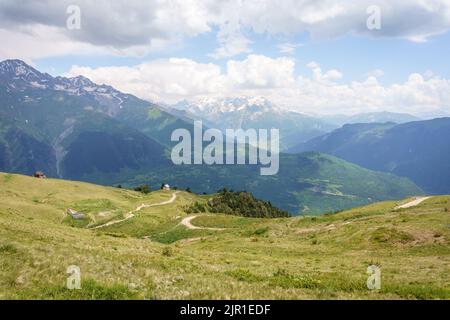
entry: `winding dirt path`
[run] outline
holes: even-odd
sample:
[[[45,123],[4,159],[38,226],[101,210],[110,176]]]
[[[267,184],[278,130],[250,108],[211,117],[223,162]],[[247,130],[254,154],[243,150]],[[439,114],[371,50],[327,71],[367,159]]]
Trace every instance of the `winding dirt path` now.
[[[117,224],[123,222],[132,218],[135,217],[135,213],[141,211],[141,210],[146,208],[160,206],[170,204],[174,202],[176,200],[178,191],[174,193],[173,193],[171,198],[169,200],[154,204],[142,204],[135,209],[127,213],[123,219],[118,220],[114,220],[101,225],[89,228],[93,230],[102,228]]]
[[[364,221],[373,218],[370,216],[366,217],[355,220],[339,223],[336,222],[328,225],[315,227],[307,228],[300,229],[296,231],[296,234],[301,234],[314,232],[329,231],[333,230],[337,228],[358,222]],[[416,206],[429,199],[433,197],[429,196],[425,196],[427,197],[415,197],[414,200],[398,206],[394,208],[395,209],[393,210],[410,208]]]
[[[413,207],[418,205],[427,200],[431,198],[430,196],[426,197],[416,197],[414,200],[399,206],[395,207],[395,209],[404,209]]]
[[[189,229],[194,230],[204,230],[215,231],[219,231],[226,230],[223,228],[216,228],[204,227],[200,227],[192,225],[191,221],[199,216],[197,215],[193,215],[195,216],[189,216],[184,218],[180,223]]]

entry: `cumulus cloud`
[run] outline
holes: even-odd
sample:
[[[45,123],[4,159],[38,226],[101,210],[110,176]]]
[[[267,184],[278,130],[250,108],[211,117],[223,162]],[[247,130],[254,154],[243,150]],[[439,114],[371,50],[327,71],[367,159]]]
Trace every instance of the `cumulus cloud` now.
[[[68,75],[83,75],[100,84],[109,84],[122,91],[133,94],[144,99],[155,101],[163,101],[174,102],[187,97],[192,97],[213,95],[219,92],[226,90],[226,77],[222,73],[220,67],[214,64],[206,64],[198,63],[192,60],[181,58],[172,58],[168,59],[160,59],[141,64],[134,67],[102,67],[93,69],[88,67],[73,66]]]
[[[208,24],[208,13],[196,1],[190,0],[163,2],[159,1],[123,0],[99,0],[95,1],[83,0],[59,0],[25,1],[5,0],[0,3],[0,26],[9,29],[22,29],[27,26],[44,25],[56,27],[69,38],[100,46],[104,45],[114,47],[119,49],[148,44],[154,39],[163,39],[167,40],[175,37],[181,33],[191,36],[210,31]],[[69,16],[66,11],[70,5],[78,5],[81,9],[82,27],[79,31],[67,30],[66,21]]]
[[[450,0],[361,0],[357,1],[339,0],[286,0],[282,1],[268,0],[240,0],[218,1],[173,0],[169,1],[153,0],[65,0],[55,1],[51,0],[29,1],[3,0],[0,4],[0,29],[7,39],[12,39],[14,35],[22,34],[21,39],[30,43],[44,41],[42,46],[35,45],[35,50],[25,51],[15,50],[16,56],[33,58],[40,52],[39,56],[69,53],[73,46],[82,43],[85,48],[93,51],[104,50],[117,54],[134,55],[142,55],[150,51],[164,48],[180,42],[184,39],[211,32],[216,32],[218,47],[211,55],[216,58],[224,58],[251,52],[251,38],[248,33],[279,35],[308,33],[313,38],[329,38],[351,33],[374,37],[395,37],[408,39],[412,41],[425,41],[431,36],[446,32],[450,27]],[[82,13],[82,30],[70,30],[66,29],[67,7],[72,4],[79,5]],[[369,30],[366,25],[367,15],[366,8],[371,5],[380,6],[382,16],[381,30]],[[46,38],[58,38],[58,43],[65,43],[58,51],[47,46]],[[38,27],[46,27],[49,33],[45,35],[33,31]],[[295,48],[286,45],[280,49],[288,55]]]
[[[293,33],[308,32],[313,38],[328,38],[342,35],[348,33],[356,33],[371,36],[396,37],[409,39],[415,41],[424,41],[430,36],[442,33],[450,28],[450,2],[446,0],[412,0],[408,1],[398,0],[362,0],[356,1],[338,0],[300,1],[296,0],[276,1],[264,1],[254,0],[242,1],[240,13],[242,24],[250,27],[258,33],[267,32],[272,34],[281,33]],[[368,30],[367,25],[368,16],[366,9],[374,4],[380,8],[382,21],[380,30]]]
[[[321,68],[318,63],[314,62],[307,63],[307,67],[311,69],[313,74],[313,79],[318,82],[322,82],[331,81],[331,82],[336,81],[342,78],[342,73],[335,69],[329,70],[324,73],[323,73]]]
[[[93,68],[74,66],[69,75],[84,75],[96,82],[109,84],[123,91],[134,94],[142,98],[158,102],[173,103],[183,99],[194,100],[207,97],[250,96],[265,96],[280,106],[295,111],[326,114],[343,113],[351,114],[360,112],[385,111],[405,112],[420,115],[432,113],[448,113],[450,109],[450,80],[431,75],[412,74],[402,83],[398,83],[387,86],[382,85],[375,76],[369,76],[362,82],[341,83],[343,75],[339,70],[323,70],[317,62],[308,63],[310,74],[295,76],[295,60],[286,57],[274,58],[258,55],[249,55],[246,59],[229,61],[224,69],[213,63],[199,63],[189,59],[162,59],[151,61],[132,67],[111,67]]]
[[[244,60],[240,61],[232,60],[227,62],[227,72],[226,76],[233,86],[242,89],[278,88],[287,86],[294,81],[294,74],[295,62],[291,59],[282,57],[282,58],[273,59],[262,55],[250,55]]]
[[[32,33],[0,29],[0,38],[3,44],[0,47],[0,59],[13,59],[20,58],[29,63],[34,59],[44,58],[50,56],[64,55],[70,53],[86,54],[107,53],[108,51],[95,46],[84,43],[69,40],[58,32],[55,27],[51,27],[40,25],[33,29]]]
[[[239,32],[229,33],[220,31],[218,36],[218,40],[221,46],[214,51],[215,52],[208,55],[216,59],[220,59],[235,56],[242,53],[248,53],[252,50],[249,48],[251,41],[240,33]]]
[[[72,48],[63,45],[58,51],[47,47],[45,43],[46,38],[58,38],[58,43],[72,43],[71,47],[81,44],[90,49],[89,54],[101,50],[109,53],[127,55],[142,55],[156,49],[171,46],[184,37],[193,37],[211,30],[208,24],[210,15],[204,6],[197,1],[191,0],[158,1],[126,0],[99,0],[95,1],[83,0],[59,0],[26,1],[4,0],[0,2],[0,30],[10,38],[18,34],[26,35],[29,37],[22,36],[22,40],[35,44],[34,50],[26,52],[16,50],[16,57],[30,56],[34,58],[44,55],[73,54]],[[67,28],[67,20],[69,16],[66,9],[71,5],[78,5],[81,13],[81,30],[72,30]],[[44,27],[48,30],[45,34],[35,32],[36,28]],[[39,46],[40,39],[44,40],[44,46]],[[75,53],[84,53],[81,51],[76,49]],[[10,42],[11,47],[16,43]]]

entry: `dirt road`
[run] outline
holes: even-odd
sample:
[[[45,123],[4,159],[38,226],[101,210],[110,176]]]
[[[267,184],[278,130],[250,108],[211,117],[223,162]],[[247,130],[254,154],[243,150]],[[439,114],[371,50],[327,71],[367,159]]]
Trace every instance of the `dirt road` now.
[[[222,228],[218,228],[200,227],[192,225],[191,221],[199,216],[196,215],[195,216],[191,216],[184,218],[180,223],[189,229],[194,230],[206,230],[215,231],[219,231],[226,230]]]
[[[395,209],[403,209],[410,208],[416,206],[420,204],[424,201],[431,198],[432,197],[418,197],[414,199],[414,200],[399,206],[395,207]]]
[[[118,220],[114,220],[101,225],[90,228],[94,230],[106,227],[120,223],[130,219],[134,217],[136,212],[138,212],[145,208],[146,208],[165,205],[173,203],[176,200],[178,191],[177,193],[176,191],[169,200],[154,204],[142,204],[135,209],[127,213],[123,219]]]

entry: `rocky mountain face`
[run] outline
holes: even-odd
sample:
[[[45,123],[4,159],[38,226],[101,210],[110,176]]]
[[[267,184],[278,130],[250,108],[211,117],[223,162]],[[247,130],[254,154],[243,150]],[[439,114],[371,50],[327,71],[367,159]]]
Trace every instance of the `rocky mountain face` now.
[[[0,112],[2,116],[0,136],[0,162],[4,171],[18,172],[30,174],[35,170],[44,170],[48,176],[55,176],[71,178],[80,178],[87,174],[91,174],[124,170],[168,162],[164,154],[164,145],[167,141],[158,141],[159,137],[167,135],[158,132],[166,129],[160,122],[173,123],[182,126],[187,124],[160,110],[156,106],[141,100],[131,95],[125,94],[107,85],[98,85],[82,76],[72,78],[54,77],[38,71],[20,60],[7,60],[0,63]],[[140,122],[132,121],[135,116],[140,116]],[[132,125],[139,126],[140,131]]]

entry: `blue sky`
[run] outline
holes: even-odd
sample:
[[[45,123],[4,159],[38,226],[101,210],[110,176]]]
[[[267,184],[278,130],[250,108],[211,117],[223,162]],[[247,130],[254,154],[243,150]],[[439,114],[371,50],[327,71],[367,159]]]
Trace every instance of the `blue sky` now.
[[[99,83],[106,83],[145,99],[165,103],[174,103],[182,99],[191,100],[232,96],[264,96],[281,106],[296,111],[316,113],[353,113],[367,111],[398,111],[419,114],[449,114],[450,67],[448,60],[450,49],[450,2],[446,0],[360,0],[356,2],[341,0],[261,0],[197,1],[193,0],[149,1],[101,0],[93,2],[87,0],[37,1],[21,2],[6,0],[0,3],[0,35],[5,45],[0,48],[0,59],[19,58],[52,75],[84,75]],[[368,30],[367,21],[371,18],[378,19],[379,29]],[[80,23],[76,29],[68,27],[68,20]],[[378,11],[374,14],[369,9],[373,4]],[[280,50],[288,46],[292,50]]]
[[[276,37],[265,35],[252,34],[250,38],[252,42],[251,46],[252,52],[274,58],[287,55],[280,52],[278,45],[285,43],[301,44],[295,50],[294,54],[288,56],[294,58],[298,62],[296,70],[297,74],[308,74],[310,70],[305,66],[312,61],[316,61],[326,69],[339,68],[344,74],[343,81],[361,81],[372,71],[377,69],[384,70],[384,75],[379,79],[382,83],[387,85],[397,82],[403,82],[413,72],[424,73],[428,71],[445,78],[450,78],[450,65],[447,60],[450,55],[450,32],[432,37],[425,42],[413,42],[405,39],[389,38],[370,38],[354,35],[345,35],[334,39],[312,40],[305,34],[288,37]],[[96,67],[119,66],[133,66],[149,60],[176,57],[188,58],[203,63],[214,63],[224,67],[227,59],[214,59],[208,55],[217,47],[216,34],[212,32],[190,39],[184,40],[183,44],[139,57],[133,56],[101,55],[67,55],[56,57],[41,58],[34,61],[36,67],[45,72],[56,75],[66,74],[73,65]],[[246,54],[241,54],[232,58],[237,59],[245,58]]]

